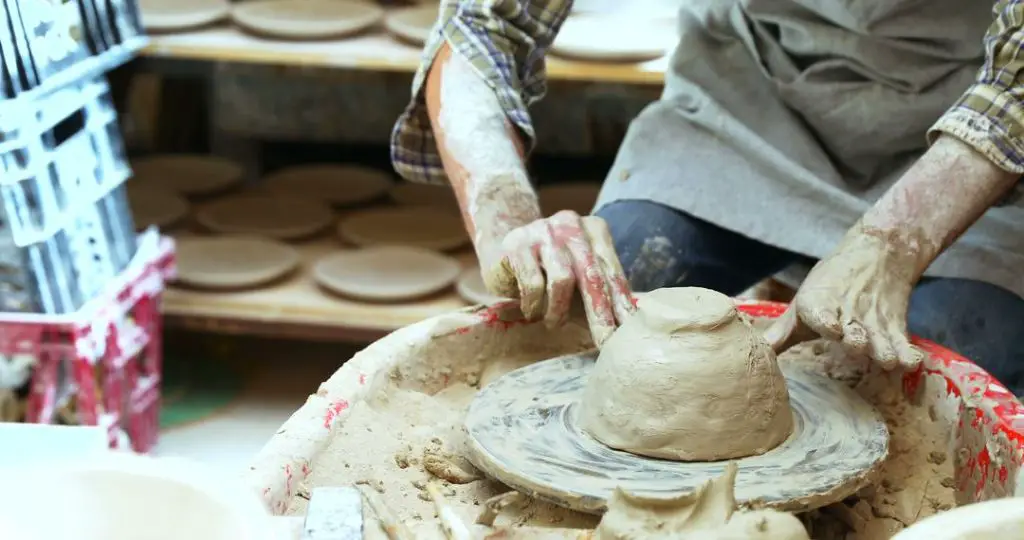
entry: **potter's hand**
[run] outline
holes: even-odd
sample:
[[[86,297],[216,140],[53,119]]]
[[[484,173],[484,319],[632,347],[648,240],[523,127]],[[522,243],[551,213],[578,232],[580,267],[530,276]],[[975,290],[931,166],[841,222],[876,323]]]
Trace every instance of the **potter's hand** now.
[[[941,136],[924,155],[879,200],[846,235],[837,250],[816,265],[799,290],[790,309],[765,335],[777,352],[817,334],[839,341],[849,349],[866,353],[884,367],[916,367],[924,355],[908,343],[906,317],[911,289],[930,264],[992,205],[996,203],[1020,179],[1020,171],[1005,171],[969,145],[949,136]]]
[[[795,343],[818,335],[839,342],[850,352],[869,356],[887,370],[899,366],[914,369],[923,359],[923,353],[910,343],[906,325],[906,318],[910,294],[916,280],[914,254],[887,235],[858,225],[849,232],[835,251],[816,265],[804,281],[786,314],[767,331],[766,336],[778,353]]]
[[[530,320],[542,319],[551,327],[559,325],[566,320],[576,289],[582,294],[585,311],[595,344],[600,347],[619,324],[636,308],[620,263],[615,253],[607,225],[601,218],[592,216],[581,217],[574,212],[566,210],[544,219],[539,219],[510,231],[489,257],[480,249],[483,277],[491,292],[503,296],[520,298],[523,315]]]

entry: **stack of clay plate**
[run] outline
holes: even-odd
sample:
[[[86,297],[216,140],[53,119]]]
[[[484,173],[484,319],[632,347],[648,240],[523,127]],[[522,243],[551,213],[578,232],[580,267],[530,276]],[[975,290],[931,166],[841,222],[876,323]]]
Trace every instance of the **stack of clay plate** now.
[[[226,0],[139,0],[143,24],[149,32],[175,32],[189,30],[213,24],[227,19],[230,12],[230,3]]]
[[[436,3],[427,3],[422,5],[398,9],[389,12],[384,21],[385,27],[389,33],[402,41],[419,47],[423,45],[428,39],[438,18],[440,5]]]
[[[190,213],[190,200],[203,199],[226,192],[240,184],[243,179],[243,170],[241,166],[229,160],[213,156],[190,154],[165,154],[136,159],[131,164],[133,175],[126,188],[135,223],[139,229],[154,226],[166,229],[182,224]]]
[[[642,62],[663,57],[674,47],[678,40],[675,18],[661,15],[648,15],[634,10],[608,12],[571,14],[561,28],[551,48],[552,55],[572,59],[603,62]]]
[[[382,8],[369,1],[349,0],[249,0],[234,4],[230,15],[235,24],[246,31],[263,37],[292,40],[319,40],[343,38],[360,33],[375,26],[383,20],[385,13]]]
[[[416,203],[354,211],[339,223],[338,234],[342,241],[359,249],[331,254],[318,261],[313,268],[314,279],[324,288],[345,296],[374,301],[391,301],[408,300],[438,292],[451,286],[459,276],[462,264],[446,253],[465,247],[469,239],[456,208],[445,202],[443,191],[438,191],[434,199],[411,197],[404,201]],[[392,199],[401,200],[409,195],[406,188],[392,191]]]

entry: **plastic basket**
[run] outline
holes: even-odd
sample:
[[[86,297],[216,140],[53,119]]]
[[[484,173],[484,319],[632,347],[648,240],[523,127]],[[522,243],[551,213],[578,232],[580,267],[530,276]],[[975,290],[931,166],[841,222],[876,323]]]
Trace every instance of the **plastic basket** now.
[[[35,423],[73,423],[102,426],[107,429],[110,445],[118,448],[128,439],[133,450],[144,453],[154,446],[158,436],[162,355],[162,320],[159,309],[164,283],[175,273],[174,242],[151,229],[139,237],[139,251],[123,272],[109,283],[105,290],[76,312],[64,315],[0,314],[0,363],[27,358],[32,362],[25,421]],[[72,417],[61,411],[74,410]]]

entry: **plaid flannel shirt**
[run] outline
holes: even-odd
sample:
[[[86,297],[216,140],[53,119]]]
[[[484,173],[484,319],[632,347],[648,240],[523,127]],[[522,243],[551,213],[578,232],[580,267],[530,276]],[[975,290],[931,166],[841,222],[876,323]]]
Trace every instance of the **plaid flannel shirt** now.
[[[426,74],[442,44],[447,42],[452,50],[467,60],[494,91],[507,117],[525,135],[527,148],[532,149],[536,137],[527,107],[542,97],[546,89],[544,56],[571,9],[572,0],[445,0],[439,19],[424,49],[421,65],[413,80],[412,101],[399,119],[392,133],[391,156],[396,171],[407,180],[435,184],[447,183],[428,117],[422,90]],[[994,7],[994,20],[984,39],[985,60],[975,82],[929,131],[929,140],[933,140],[941,133],[947,133],[970,145],[1004,170],[1024,175],[1024,15],[1024,0],[999,0]],[[1019,181],[1013,199],[1024,192]]]

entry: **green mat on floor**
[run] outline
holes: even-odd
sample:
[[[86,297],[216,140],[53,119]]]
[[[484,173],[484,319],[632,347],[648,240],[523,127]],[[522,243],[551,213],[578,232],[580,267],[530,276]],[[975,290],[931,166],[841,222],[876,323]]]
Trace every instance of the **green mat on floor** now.
[[[230,405],[242,392],[244,385],[244,374],[221,361],[213,360],[206,361],[171,357],[164,358],[160,428],[164,430],[205,420]]]

